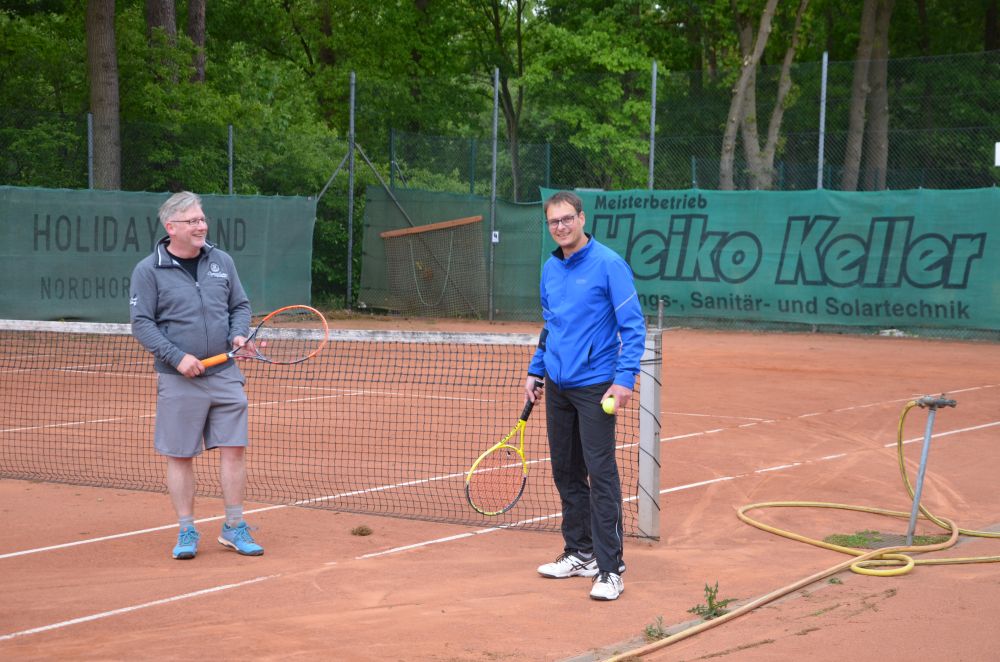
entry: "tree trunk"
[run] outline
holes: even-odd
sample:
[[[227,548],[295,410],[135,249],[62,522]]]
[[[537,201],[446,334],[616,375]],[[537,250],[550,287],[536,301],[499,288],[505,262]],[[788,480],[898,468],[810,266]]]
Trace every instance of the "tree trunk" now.
[[[147,27],[147,38],[153,43],[155,31],[161,29],[166,37],[168,44],[172,46],[176,45],[176,29],[175,4],[173,0],[146,0],[145,10]]]
[[[205,83],[205,49],[206,29],[205,25],[206,13],[206,0],[188,0],[187,36],[192,40],[196,50],[193,60],[193,70],[190,82],[199,83]]]
[[[117,190],[121,189],[121,158],[118,69],[116,51],[114,22],[115,16],[115,0],[88,0],[86,11],[86,30],[87,64],[90,87],[90,108],[94,118],[93,152],[93,175],[94,185],[96,189]]]
[[[916,0],[918,22],[917,39],[918,52],[923,56],[927,57],[931,56],[931,50],[930,37],[931,29],[927,13],[926,0]]]
[[[733,94],[726,124],[720,158],[719,190],[734,190],[733,165],[737,135],[744,115],[744,105],[758,65],[769,37],[777,0],[769,0],[763,12],[751,55],[743,58],[740,76],[733,89]]]
[[[754,172],[758,189],[769,189],[774,187],[774,160],[787,97],[792,87],[791,69],[799,41],[800,32],[804,15],[808,6],[809,0],[800,0],[790,42],[783,59],[778,89],[768,126],[767,138],[759,158],[760,162],[759,170]]]
[[[512,104],[506,80],[501,80],[500,101],[501,107],[504,111],[511,162],[512,188],[512,198],[515,203],[519,200],[519,176],[520,170],[519,147],[519,126],[517,120],[511,118],[517,118],[520,114],[506,109]]]
[[[689,4],[686,19],[686,30],[684,31],[689,50],[688,73],[691,98],[699,100],[703,92],[704,80],[703,59],[703,20],[700,12],[693,4]]]
[[[743,103],[743,112],[740,119],[741,125],[741,135],[747,167],[752,174],[754,182],[754,188],[759,189],[757,174],[760,169],[760,159],[759,136],[757,117],[756,79],[756,69],[754,69],[747,84],[746,97]],[[752,56],[753,48],[753,30],[749,17],[741,13],[736,15],[738,37],[741,54],[743,61]]]
[[[845,191],[855,191],[857,187],[862,151],[865,123],[865,109],[867,102],[869,78],[868,73],[872,52],[875,30],[877,0],[865,0],[862,12],[859,41],[854,67],[847,139],[846,139],[841,189]]]
[[[887,63],[889,55],[889,29],[894,0],[879,0],[876,24],[876,31],[872,54],[872,61],[869,70],[870,93],[868,101],[868,125],[869,137],[866,143],[865,157],[866,171],[866,190],[885,190],[888,159],[888,141],[889,115],[887,83]]]
[[[150,47],[153,53],[154,61],[151,63],[155,70],[160,71],[157,77],[176,83],[178,78],[177,72],[173,68],[172,60],[162,55],[157,61],[156,56],[159,49],[175,47],[177,33],[174,0],[146,0],[145,9],[146,18],[147,38]]]
[[[1000,50],[1000,0],[987,0],[984,22],[984,50],[989,51]]]
[[[519,198],[519,178],[520,170],[519,147],[519,131],[520,117],[523,105],[523,89],[520,80],[524,70],[523,37],[523,26],[526,0],[515,0],[511,3],[495,0],[482,0],[481,7],[490,27],[493,44],[497,52],[507,55],[508,51],[503,29],[508,17],[503,14],[511,8],[514,13],[514,42],[513,47],[515,52],[509,67],[499,66],[500,87],[499,94],[500,109],[504,116],[511,153],[512,199],[516,202]],[[516,92],[512,94],[510,90],[510,73],[511,69],[518,80],[515,84]]]

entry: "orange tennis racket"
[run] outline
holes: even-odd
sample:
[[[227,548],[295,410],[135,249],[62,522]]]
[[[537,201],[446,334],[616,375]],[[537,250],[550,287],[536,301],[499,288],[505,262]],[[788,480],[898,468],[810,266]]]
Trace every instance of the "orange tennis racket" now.
[[[327,322],[323,315],[315,309],[304,305],[291,305],[279,309],[267,315],[254,329],[243,346],[229,352],[202,359],[201,363],[206,367],[221,364],[232,358],[247,358],[280,365],[289,365],[303,362],[317,355],[327,343],[329,330]]]

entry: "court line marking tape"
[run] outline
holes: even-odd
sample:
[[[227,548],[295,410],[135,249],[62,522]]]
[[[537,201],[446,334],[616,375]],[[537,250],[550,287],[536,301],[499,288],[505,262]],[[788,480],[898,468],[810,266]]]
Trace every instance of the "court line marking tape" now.
[[[158,600],[81,617],[0,636],[0,641],[49,631],[152,607],[254,584],[282,576],[277,574],[254,578],[246,581],[222,585]],[[410,544],[359,556],[357,560],[371,559],[472,537],[561,516],[561,512],[517,522]],[[661,495],[733,480],[757,474],[803,466],[818,461],[828,461],[846,457],[849,453],[839,453],[812,460],[764,468],[741,474],[714,478],[660,490]],[[173,524],[159,527],[45,548],[4,555],[0,558],[121,537],[172,528]],[[932,437],[941,437],[998,426],[1000,420],[976,426],[938,433]],[[249,511],[256,512],[289,507],[283,504]],[[910,444],[920,440],[924,437],[918,437],[903,441]],[[197,520],[200,522],[221,519],[221,516]],[[324,565],[336,565],[335,560]],[[630,497],[626,500],[633,500],[638,497]],[[682,435],[686,437],[698,435]]]
[[[259,577],[241,582],[222,585],[158,600],[81,617],[0,636],[0,641],[49,631],[152,607],[254,584],[282,576],[278,574]],[[517,522],[405,545],[358,556],[357,561],[391,555],[406,551],[464,539],[538,521],[560,517],[561,512]],[[660,495],[697,488],[759,474],[802,466],[817,461],[828,461],[847,457],[846,452],[821,457],[815,460],[772,466],[733,476],[724,476],[660,490]],[[164,526],[38,549],[0,555],[0,559],[25,554],[173,528],[173,524]],[[1000,421],[934,434],[933,437],[943,437],[998,426]],[[284,504],[248,511],[255,512],[288,507]],[[923,440],[922,436],[906,440],[902,443],[912,443]],[[719,431],[718,430],[676,437],[683,438]],[[198,520],[200,522],[222,519],[220,516]],[[336,565],[335,560],[324,565]],[[664,438],[664,442],[676,438]],[[638,497],[630,497],[625,500],[633,500]]]
[[[488,403],[494,401],[488,399],[451,396],[441,396],[416,393],[370,390],[357,390],[330,388],[313,388],[310,390],[336,391],[332,394],[256,402],[249,404],[249,409],[263,408],[294,403],[304,403],[364,395],[400,396],[411,399]],[[94,424],[123,422],[128,421],[155,418],[155,412],[135,416],[94,419],[88,419],[6,428],[0,429],[0,433],[12,433],[69,427],[85,426]],[[300,391],[306,387],[294,387]]]
[[[40,633],[136,611],[147,608],[237,588],[261,582],[281,576],[279,573],[275,575],[263,576],[240,582],[222,585],[144,603],[89,615],[34,628],[6,634],[0,636],[0,641],[10,640],[18,637]]]
[[[246,515],[310,504],[322,501],[328,501],[364,493],[390,490],[401,487],[464,476],[466,472],[462,472],[390,485],[380,486],[333,495],[302,500],[289,504],[279,504],[246,510]],[[176,528],[176,523],[43,547],[0,554],[0,560],[36,553],[50,551],[166,530]],[[803,462],[764,468],[733,476],[718,478],[703,482],[661,490],[660,494],[687,489],[725,480],[774,471],[816,461],[838,459],[847,455],[842,453]],[[546,520],[561,516],[561,512],[495,527],[491,527],[459,536],[461,538]],[[1000,421],[995,421],[975,426],[934,433],[931,438],[938,438],[998,426]],[[733,428],[716,429],[661,438],[661,442],[673,441],[719,433]],[[223,519],[224,515],[199,518],[196,523],[212,522]],[[904,440],[904,444],[916,443],[923,440],[923,436]],[[425,544],[434,544],[448,539],[437,541],[431,541]],[[883,445],[887,447],[894,446],[896,442]],[[402,551],[408,547],[397,550]]]

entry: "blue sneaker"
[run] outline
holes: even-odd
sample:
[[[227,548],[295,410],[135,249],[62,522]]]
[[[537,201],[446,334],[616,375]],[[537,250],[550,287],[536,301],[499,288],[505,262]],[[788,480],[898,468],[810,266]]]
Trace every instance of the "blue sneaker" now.
[[[198,543],[200,536],[193,526],[188,526],[179,531],[177,544],[172,551],[172,558],[180,560],[192,559],[196,556]]]
[[[231,527],[224,523],[221,534],[218,539],[220,543],[235,550],[241,555],[258,556],[264,553],[263,548],[254,541],[249,528],[245,522],[241,522],[237,527]]]

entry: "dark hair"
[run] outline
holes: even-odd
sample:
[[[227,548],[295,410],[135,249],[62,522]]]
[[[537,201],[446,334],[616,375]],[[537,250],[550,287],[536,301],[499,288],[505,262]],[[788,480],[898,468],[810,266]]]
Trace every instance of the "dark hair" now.
[[[581,198],[573,192],[569,191],[559,191],[545,201],[543,207],[543,212],[547,214],[547,210],[551,205],[561,203],[566,203],[572,206],[579,215],[583,210],[583,203]]]

